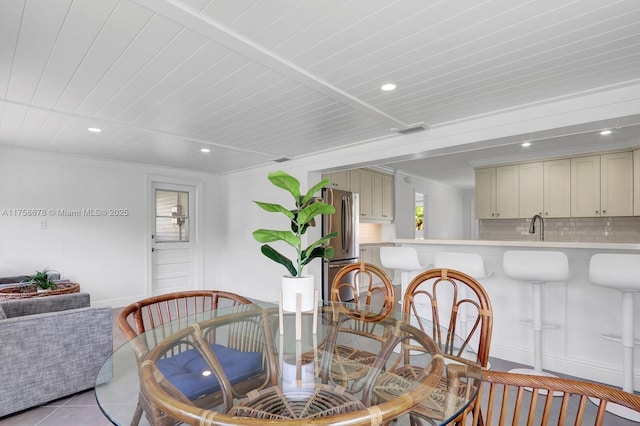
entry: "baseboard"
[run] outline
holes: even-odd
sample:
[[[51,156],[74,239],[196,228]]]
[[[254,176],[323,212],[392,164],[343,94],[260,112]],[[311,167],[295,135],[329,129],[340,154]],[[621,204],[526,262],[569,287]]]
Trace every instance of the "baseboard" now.
[[[543,355],[543,369],[547,371],[575,377],[607,384],[615,387],[620,388],[622,383],[622,366],[618,368],[607,365],[598,364],[571,358]],[[533,362],[533,353],[527,349],[495,344],[491,344],[490,356],[508,361],[530,366]],[[640,389],[640,373],[636,368],[634,371],[634,389]]]

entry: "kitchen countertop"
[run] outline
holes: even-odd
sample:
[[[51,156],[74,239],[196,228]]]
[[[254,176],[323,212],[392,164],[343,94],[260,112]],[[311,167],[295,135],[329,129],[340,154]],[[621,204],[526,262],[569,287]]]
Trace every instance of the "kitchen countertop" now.
[[[532,241],[504,241],[482,240],[465,240],[431,239],[394,239],[389,242],[399,244],[436,245],[451,245],[484,246],[515,247],[538,248],[567,248],[590,249],[613,250],[640,250],[640,244],[628,243],[609,243],[587,242],[564,242]]]
[[[394,242],[392,241],[380,241],[374,242],[368,241],[370,242],[360,242],[359,244],[360,246],[379,245],[394,245]]]

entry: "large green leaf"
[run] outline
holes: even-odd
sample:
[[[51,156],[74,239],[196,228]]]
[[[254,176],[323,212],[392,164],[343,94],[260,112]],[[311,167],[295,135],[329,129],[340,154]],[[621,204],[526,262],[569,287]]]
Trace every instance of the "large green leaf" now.
[[[261,246],[261,252],[270,259],[278,263],[283,265],[287,269],[291,276],[297,276],[297,272],[292,262],[287,258],[269,245],[265,244],[265,245]]]
[[[304,250],[303,254],[305,257],[309,256],[310,252],[311,251],[317,247],[326,243],[332,238],[334,238],[338,236],[338,232],[336,231],[321,238],[316,241],[309,246]]]
[[[304,257],[302,261],[302,266],[306,265],[311,261],[316,258],[325,258],[330,259],[334,257],[335,253],[334,248],[330,246],[326,247],[321,246],[319,247],[315,247],[308,256]]]
[[[313,196],[315,193],[319,191],[327,185],[330,181],[329,179],[324,179],[315,185],[310,189],[309,190],[302,200],[301,204],[303,205],[307,203]]]
[[[278,171],[269,173],[268,178],[272,183],[278,187],[288,191],[290,193],[291,193],[296,201],[300,198],[300,184],[298,180],[294,177],[282,171]]]
[[[264,210],[268,212],[277,212],[285,214],[289,219],[293,220],[295,217],[294,213],[290,211],[284,207],[278,204],[268,203],[257,201],[253,201]]]
[[[325,214],[335,214],[335,208],[331,205],[323,203],[314,203],[309,205],[299,212],[298,213],[297,222],[304,224],[309,222],[313,218],[318,215]]]
[[[259,229],[253,232],[253,237],[259,242],[264,243],[276,241],[283,241],[292,246],[296,248],[300,245],[300,239],[293,232],[289,231],[283,231],[263,229]]]

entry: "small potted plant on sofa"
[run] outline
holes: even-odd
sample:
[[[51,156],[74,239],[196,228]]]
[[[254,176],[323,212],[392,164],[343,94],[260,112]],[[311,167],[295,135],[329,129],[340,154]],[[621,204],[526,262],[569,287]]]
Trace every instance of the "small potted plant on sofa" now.
[[[310,226],[315,226],[315,216],[335,213],[335,208],[313,195],[329,183],[328,179],[323,180],[315,185],[304,195],[300,192],[300,183],[296,178],[282,171],[269,173],[268,179],[276,186],[288,192],[293,196],[295,203],[295,208],[290,210],[278,204],[253,201],[265,211],[284,214],[290,221],[291,225],[290,230],[281,230],[259,229],[253,232],[253,236],[259,243],[269,243],[281,240],[296,250],[296,259],[290,259],[268,244],[261,245],[261,252],[270,259],[284,266],[290,274],[282,277],[283,309],[289,311],[296,311],[296,293],[303,293],[302,311],[307,311],[313,309],[313,292],[315,288],[313,276],[303,276],[302,272],[305,265],[315,258],[333,258],[334,250],[328,243],[330,239],[338,236],[337,231],[322,237],[305,248],[302,247],[302,236]]]
[[[36,274],[27,277],[23,282],[21,286],[21,291],[23,292],[44,291],[49,289],[53,290],[57,289],[57,286],[53,279],[48,275],[50,269],[46,268],[41,271],[36,270]]]

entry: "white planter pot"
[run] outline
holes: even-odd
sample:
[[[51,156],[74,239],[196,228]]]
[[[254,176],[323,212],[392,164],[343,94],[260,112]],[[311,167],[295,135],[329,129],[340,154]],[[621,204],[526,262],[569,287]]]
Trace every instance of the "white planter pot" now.
[[[314,293],[315,288],[314,281],[314,276],[293,277],[289,276],[282,276],[282,307],[283,311],[292,312],[296,312],[296,294],[301,293],[301,311],[311,311],[314,307]]]

